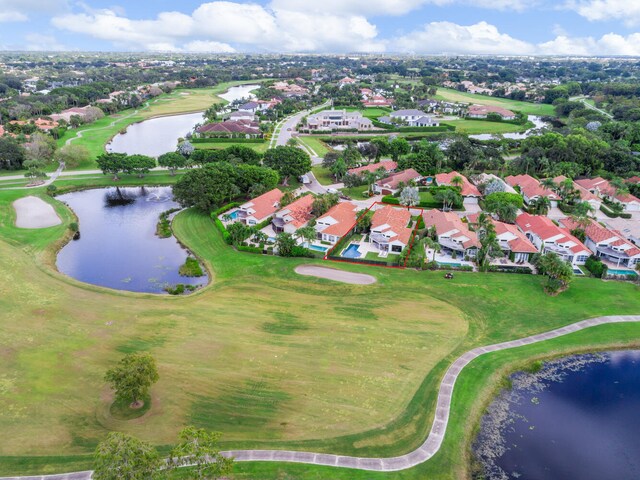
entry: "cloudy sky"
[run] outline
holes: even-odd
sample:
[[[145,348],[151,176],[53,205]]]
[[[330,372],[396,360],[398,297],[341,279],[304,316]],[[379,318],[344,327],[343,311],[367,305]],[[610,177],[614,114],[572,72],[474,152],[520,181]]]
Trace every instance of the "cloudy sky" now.
[[[451,53],[478,54],[640,55],[640,0],[255,0],[251,1],[145,0],[0,0],[0,50],[34,50],[167,51],[203,52],[315,52],[322,53],[383,52],[429,54]]]

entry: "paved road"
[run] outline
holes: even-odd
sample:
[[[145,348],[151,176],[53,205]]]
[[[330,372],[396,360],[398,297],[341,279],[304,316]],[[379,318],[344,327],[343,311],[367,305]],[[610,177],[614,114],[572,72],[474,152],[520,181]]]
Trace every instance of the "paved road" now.
[[[587,102],[587,98],[583,96],[578,96],[580,97],[574,97],[570,98],[570,100],[577,101],[581,102],[587,108],[595,111],[607,117],[607,118],[614,119],[613,115]]]
[[[434,422],[427,438],[419,448],[405,455],[387,458],[367,458],[308,452],[276,450],[237,450],[221,452],[225,455],[234,457],[236,461],[267,461],[288,462],[348,468],[370,471],[396,471],[408,469],[427,461],[436,454],[441,447],[449,420],[453,389],[460,373],[473,360],[487,353],[519,347],[545,341],[599,325],[630,322],[640,322],[640,315],[632,316],[616,316],[598,317],[582,321],[554,330],[516,340],[473,349],[460,356],[449,368],[440,383]],[[74,473],[45,476],[17,477],[4,477],[0,480],[89,480],[92,472],[78,472]]]

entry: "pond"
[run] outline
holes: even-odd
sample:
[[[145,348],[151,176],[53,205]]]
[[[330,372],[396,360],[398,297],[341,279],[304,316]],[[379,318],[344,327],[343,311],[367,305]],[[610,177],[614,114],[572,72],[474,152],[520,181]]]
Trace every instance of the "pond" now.
[[[146,155],[156,157],[168,152],[175,151],[179,139],[184,137],[193,130],[196,125],[202,123],[204,119],[202,112],[191,113],[153,118],[129,126],[125,133],[120,133],[113,138],[106,148],[110,152]],[[243,85],[232,87],[225,93],[218,96],[230,102],[241,99],[254,97],[250,92],[258,87],[258,85]]]
[[[499,135],[504,138],[518,140],[522,140],[534,134],[537,130],[548,126],[548,123],[542,120],[542,117],[532,115],[528,115],[528,120],[533,123],[534,126],[524,132],[518,133],[506,133]],[[491,140],[494,138],[494,134],[477,134],[475,135],[469,135],[469,137],[478,140]]]
[[[640,478],[640,351],[623,351],[569,357],[547,363],[536,373],[516,373],[511,378],[513,388],[500,394],[492,403],[482,421],[480,432],[474,446],[476,457],[482,463],[487,479],[554,480],[576,479],[585,480],[623,479]]]
[[[171,187],[136,187],[132,188],[111,188],[88,190],[63,195],[56,198],[68,205],[79,218],[80,238],[67,244],[58,254],[57,267],[59,271],[80,281],[109,288],[137,292],[164,293],[165,286],[178,284],[193,285],[207,285],[208,277],[184,277],[179,274],[179,269],[189,254],[174,237],[162,238],[155,235],[156,228],[160,213],[179,206],[172,199]]]

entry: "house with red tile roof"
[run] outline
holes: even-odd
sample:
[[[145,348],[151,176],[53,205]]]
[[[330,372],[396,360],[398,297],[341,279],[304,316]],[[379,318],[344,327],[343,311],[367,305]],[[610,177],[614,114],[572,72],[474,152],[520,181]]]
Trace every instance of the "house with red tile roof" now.
[[[460,176],[461,182],[459,188],[461,189],[461,193],[464,198],[464,204],[477,204],[480,197],[482,196],[478,188],[474,185],[463,175],[455,171],[448,173],[435,174],[435,181],[438,186],[459,186],[455,185],[453,179]]]
[[[516,118],[516,114],[511,111],[498,106],[478,105],[471,105],[468,110],[468,114],[467,114],[469,118],[486,119],[489,114],[497,114],[501,116],[505,120],[513,120]]]
[[[423,178],[423,176],[413,169],[409,169],[394,173],[387,177],[376,182],[373,188],[375,193],[385,195],[394,194],[398,191],[401,184],[407,185],[413,182],[417,182]]]
[[[626,183],[633,184],[639,184],[640,182],[640,176],[634,176],[625,180]]]
[[[513,187],[519,187],[525,203],[527,205],[541,197],[545,197],[549,198],[552,207],[557,207],[560,197],[553,191],[541,186],[540,182],[536,179],[527,174],[522,175],[510,176],[505,178],[506,183]]]
[[[625,212],[640,212],[640,199],[628,193],[618,193],[615,188],[610,183],[610,182],[600,177],[597,177],[592,179],[586,179],[576,180],[576,183],[591,192],[605,199],[619,203],[623,206]]]
[[[276,188],[247,202],[239,207],[237,219],[250,226],[255,226],[265,221],[280,209],[280,201],[283,195],[283,192]]]
[[[410,211],[407,209],[386,205],[374,211],[372,218],[370,233],[370,242],[380,250],[384,252],[396,253],[400,253],[409,245],[412,235],[413,230],[410,226],[412,220]]]
[[[229,121],[218,122],[206,124],[197,128],[196,132],[206,137],[208,136],[223,137],[261,137],[262,133],[257,122],[246,120],[239,120],[235,121],[227,120]]]
[[[6,133],[3,125],[0,125],[0,136],[2,136]]]
[[[341,88],[346,85],[352,85],[358,82],[354,79],[347,76],[340,80],[338,82],[339,87]]]
[[[387,160],[376,163],[372,163],[359,167],[350,169],[346,172],[353,175],[362,175],[366,172],[375,172],[380,169],[384,169],[387,173],[394,172],[397,168],[397,162],[390,160]]]
[[[596,256],[616,267],[623,267],[634,269],[637,264],[640,264],[640,248],[625,238],[623,234],[617,231],[604,227],[594,220],[591,219],[587,226],[580,225],[570,218],[564,218],[559,221],[567,230],[571,231],[579,228],[585,231],[586,239],[585,244]]]
[[[491,221],[494,226],[497,238],[501,248],[505,255],[517,263],[529,261],[530,255],[538,253],[536,246],[527,238],[525,234],[520,231],[516,225],[508,224],[491,218]],[[480,213],[475,213],[466,216],[469,223],[475,230]]]
[[[350,202],[341,202],[336,205],[317,219],[315,227],[318,235],[318,239],[333,244],[337,243],[340,239],[349,233],[356,223],[357,220],[359,207],[355,204]]]
[[[602,203],[602,200],[596,195],[592,193],[586,189],[582,186],[573,181],[572,180],[572,185],[575,190],[579,193],[581,201],[589,203],[596,211],[599,210]],[[561,175],[554,178],[553,180],[556,185],[559,185],[569,179],[566,177]]]
[[[563,260],[574,265],[583,265],[591,255],[591,251],[579,240],[568,231],[554,224],[552,220],[545,216],[531,215],[527,213],[523,213],[517,217],[516,222],[517,226],[536,247],[541,253],[552,252],[556,254]]]
[[[393,99],[388,99],[381,95],[374,95],[362,100],[364,107],[391,107],[394,103]]]
[[[427,228],[435,227],[435,229],[442,252],[450,254],[454,251],[459,258],[470,257],[475,257],[480,244],[476,233],[469,228],[469,224],[465,223],[458,215],[452,212],[445,212],[435,209],[422,212],[423,220]]]
[[[275,233],[280,233],[284,232],[293,234],[299,229],[307,226],[309,221],[313,218],[312,211],[312,207],[314,200],[314,195],[304,195],[278,211],[274,214],[272,222]]]

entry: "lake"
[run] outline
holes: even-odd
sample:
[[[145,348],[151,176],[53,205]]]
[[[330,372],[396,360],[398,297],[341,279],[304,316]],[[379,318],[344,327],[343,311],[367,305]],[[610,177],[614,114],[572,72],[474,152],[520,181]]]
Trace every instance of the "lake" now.
[[[163,293],[166,285],[186,284],[191,285],[207,285],[207,276],[197,278],[181,277],[178,271],[189,254],[174,237],[160,238],[154,234],[160,213],[179,206],[172,199],[171,187],[135,187],[131,188],[110,188],[87,190],[63,195],[56,198],[68,205],[79,218],[80,239],[68,243],[58,254],[57,267],[59,271],[80,281],[109,288],[136,292]]]
[[[133,154],[139,154],[157,157],[165,153],[175,151],[179,139],[183,138],[199,124],[204,121],[203,112],[192,113],[152,118],[139,123],[130,125],[125,133],[117,134],[105,148],[110,152]],[[254,97],[250,91],[260,87],[257,85],[243,85],[232,87],[225,93],[218,96],[230,102],[241,99]]]
[[[481,423],[481,430],[474,446],[476,456],[484,466],[487,479],[554,480],[577,479],[583,480],[632,479],[640,478],[640,357],[640,351],[622,351],[574,356],[547,363],[535,374],[519,372],[511,377],[513,389],[503,392],[493,401]]]
[[[541,117],[532,115],[528,115],[528,120],[532,122],[534,126],[524,132],[518,133],[517,132],[511,133],[507,133],[499,134],[504,138],[510,139],[521,140],[527,138],[536,132],[537,130],[548,126],[548,123],[543,121]],[[496,136],[493,134],[477,134],[475,135],[469,135],[469,138],[480,140],[491,140]]]

